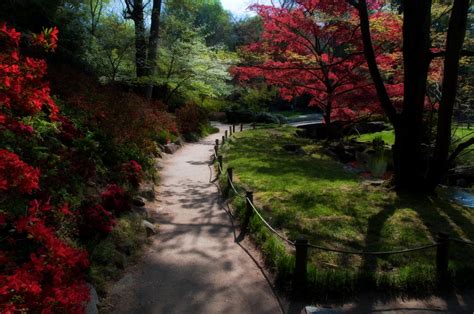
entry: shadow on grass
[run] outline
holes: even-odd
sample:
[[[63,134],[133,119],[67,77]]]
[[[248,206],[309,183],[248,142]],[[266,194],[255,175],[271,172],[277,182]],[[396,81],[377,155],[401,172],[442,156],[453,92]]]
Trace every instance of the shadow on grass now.
[[[271,130],[261,131],[257,130],[241,136],[225,149],[232,158],[225,161],[235,168],[235,175],[258,192],[264,200],[263,212],[270,223],[284,232],[291,240],[304,235],[314,244],[357,251],[389,251],[423,246],[435,242],[439,232],[445,232],[451,236],[470,240],[474,239],[474,228],[472,216],[467,210],[435,197],[397,195],[382,188],[360,187],[360,181],[355,174],[345,171],[341,164],[323,157],[293,154],[282,149],[285,144],[310,145],[308,140],[291,137],[287,131]],[[427,251],[380,257],[367,256],[359,257],[316,251],[310,251],[311,261],[310,273],[313,296],[325,298],[331,295],[350,295],[365,289],[371,289],[385,292],[391,290],[396,295],[428,295],[436,290],[435,248]],[[474,250],[452,244],[451,249],[451,259],[450,266],[455,284],[461,286],[473,277],[472,264]]]

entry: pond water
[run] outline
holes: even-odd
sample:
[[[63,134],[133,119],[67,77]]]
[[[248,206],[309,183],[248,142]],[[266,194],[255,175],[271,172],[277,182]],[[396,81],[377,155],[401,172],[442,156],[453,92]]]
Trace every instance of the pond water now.
[[[440,196],[441,196],[450,200],[460,205],[470,208],[474,208],[474,192],[460,188],[454,187],[442,187],[439,191]]]

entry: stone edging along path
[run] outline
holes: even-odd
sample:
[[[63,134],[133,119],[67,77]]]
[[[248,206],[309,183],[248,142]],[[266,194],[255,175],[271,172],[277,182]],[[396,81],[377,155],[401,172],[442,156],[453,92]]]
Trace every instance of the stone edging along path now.
[[[212,135],[197,143],[187,144],[173,155],[165,157],[160,174],[161,179],[157,194],[158,201],[146,206],[151,207],[160,226],[158,235],[153,237],[151,246],[147,248],[144,256],[138,264],[130,268],[122,279],[112,287],[107,302],[111,313],[281,313],[280,305],[262,271],[252,258],[235,241],[233,225],[223,208],[216,186],[209,182],[209,163],[215,140],[221,138],[226,126],[220,126],[221,133]]]

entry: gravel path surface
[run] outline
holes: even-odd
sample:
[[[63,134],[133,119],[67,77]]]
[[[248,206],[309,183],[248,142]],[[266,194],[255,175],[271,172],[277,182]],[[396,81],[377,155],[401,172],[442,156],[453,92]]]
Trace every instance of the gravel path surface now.
[[[209,163],[215,140],[221,138],[225,127],[221,126],[221,133],[212,135],[196,144],[187,144],[175,154],[164,158],[156,204],[152,204],[157,213],[160,230],[141,262],[130,269],[124,277],[113,287],[108,301],[112,313],[281,313],[279,303],[265,277],[255,262],[235,241],[232,224],[222,207],[216,186],[209,182],[210,176]]]

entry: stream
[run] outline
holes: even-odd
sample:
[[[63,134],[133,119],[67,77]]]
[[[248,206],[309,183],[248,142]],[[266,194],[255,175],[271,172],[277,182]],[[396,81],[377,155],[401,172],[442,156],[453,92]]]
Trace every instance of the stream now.
[[[440,196],[456,203],[463,206],[470,208],[474,208],[474,192],[464,189],[456,187],[450,187],[444,186],[440,188],[439,189],[438,193],[439,191]]]

